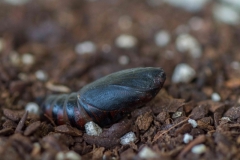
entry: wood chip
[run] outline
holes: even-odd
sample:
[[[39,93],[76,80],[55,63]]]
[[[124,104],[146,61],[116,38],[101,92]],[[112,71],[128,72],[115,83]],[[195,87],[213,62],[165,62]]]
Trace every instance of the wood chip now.
[[[41,126],[41,122],[39,121],[37,121],[33,123],[28,126],[24,132],[24,135],[27,136],[31,135],[33,133]]]
[[[28,112],[26,111],[19,122],[16,129],[15,128],[15,133],[22,133],[22,130],[24,126],[24,124],[27,118],[28,114]]]
[[[60,133],[64,133],[72,136],[82,136],[83,132],[82,134],[82,131],[81,131],[76,128],[74,128],[68,125],[62,125],[55,127],[55,131]]]

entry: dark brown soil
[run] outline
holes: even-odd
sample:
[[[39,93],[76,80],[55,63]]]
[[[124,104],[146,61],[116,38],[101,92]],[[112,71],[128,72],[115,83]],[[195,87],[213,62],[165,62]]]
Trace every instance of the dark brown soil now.
[[[157,6],[149,6],[147,2],[138,0],[130,1],[126,0],[118,1],[107,0],[103,1],[87,1],[71,0],[63,1],[35,0],[21,6],[13,6],[0,2],[0,40],[4,43],[0,53],[0,159],[12,159],[16,160],[41,159],[48,160],[59,159],[59,153],[66,153],[71,150],[80,155],[84,159],[141,159],[140,151],[147,146],[158,156],[154,158],[167,160],[176,159],[240,159],[240,68],[232,67],[233,62],[240,63],[240,27],[217,23],[212,16],[212,3],[208,4],[205,8],[195,14],[164,4]],[[124,119],[108,128],[103,128],[104,132],[99,136],[89,136],[85,132],[67,125],[57,126],[50,120],[43,120],[37,115],[25,112],[24,107],[30,102],[38,102],[39,98],[55,93],[70,92],[77,91],[86,84],[108,74],[122,69],[148,66],[161,67],[166,71],[167,79],[163,88],[154,100],[141,108],[135,110]],[[178,52],[175,45],[175,41],[178,35],[175,30],[182,25],[188,26],[188,21],[193,17],[200,17],[203,21],[203,26],[198,30],[188,30],[199,42],[202,49],[202,56],[198,58],[193,58],[187,53]],[[187,63],[197,72],[196,76],[188,83],[174,84],[171,79],[175,66],[180,63]],[[131,49],[122,49],[116,46],[115,39],[122,34],[130,34],[137,38],[138,44]],[[167,46],[161,48],[155,44],[154,37],[157,32],[162,29],[167,30],[171,36],[171,40]],[[96,46],[96,52],[89,54],[77,54],[74,47],[82,41],[92,41]],[[120,144],[120,139],[126,132],[134,131],[138,141],[124,146]],[[131,17],[131,27],[127,28],[121,27],[119,19],[125,16]],[[20,61],[21,57],[27,53],[31,54],[35,60],[30,65]],[[192,148],[199,144],[204,144],[206,150],[200,154],[192,153]],[[40,69],[48,75],[48,80],[39,80],[35,74]],[[186,132],[193,136],[193,140],[186,144],[182,141]],[[122,55],[129,57],[129,63],[124,65],[118,62]],[[220,94],[221,100],[217,102],[212,100],[211,96],[214,92]],[[197,127],[193,128],[188,119],[197,121]],[[168,56],[171,51],[172,57]]]

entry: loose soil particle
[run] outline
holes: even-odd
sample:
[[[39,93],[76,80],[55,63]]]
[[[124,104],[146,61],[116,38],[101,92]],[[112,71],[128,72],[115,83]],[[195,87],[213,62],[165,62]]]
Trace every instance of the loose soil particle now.
[[[14,111],[4,108],[3,111],[4,116],[9,119],[13,121],[19,121],[21,118],[24,112],[20,111],[16,112],[18,111]]]
[[[148,112],[144,114],[139,116],[138,117],[136,120],[135,124],[137,125],[140,130],[142,130],[146,131],[150,126],[153,120],[153,118],[150,112]]]
[[[0,150],[1,160],[9,159],[20,160],[31,159],[36,160],[40,159],[51,160],[56,158],[57,153],[71,150],[81,155],[82,159],[140,159],[139,154],[144,147],[148,147],[162,159],[170,160],[213,159],[240,159],[240,97],[240,64],[239,48],[240,35],[239,26],[232,26],[216,22],[212,17],[212,8],[219,1],[211,1],[201,10],[196,13],[191,13],[164,3],[157,5],[149,1],[86,1],[71,0],[65,1],[50,1],[34,0],[19,6],[1,2],[0,11]],[[162,67],[167,75],[167,79],[162,90],[158,93],[154,100],[128,114],[125,118],[114,124],[103,128],[103,133],[99,136],[88,136],[84,130],[79,130],[66,124],[57,127],[49,118],[26,112],[24,107],[30,102],[41,103],[42,99],[47,95],[65,92],[74,92],[89,83],[101,77],[113,72],[129,68],[147,66]],[[203,53],[198,59],[194,58],[188,53],[181,53],[177,50],[175,40],[182,34],[191,34],[199,43]],[[174,84],[171,79],[175,67],[181,63],[186,63],[195,70],[197,76],[188,83]],[[137,44],[131,49],[118,48],[115,43],[116,38],[124,34],[131,35],[137,39]],[[96,49],[95,53],[77,54],[75,49],[77,45],[88,40],[95,45]],[[167,31],[170,35],[171,41],[163,47],[156,46],[154,36],[161,30]],[[137,141],[124,146],[120,144],[120,137],[131,131],[135,133]],[[194,154],[190,149],[199,144],[203,144],[207,147],[203,154]],[[197,18],[202,21],[197,30],[191,28],[190,21]],[[185,133],[192,135],[194,139],[187,144],[182,141]],[[22,62],[22,56],[29,54],[34,60],[27,64]],[[38,79],[35,73],[40,70],[48,76],[44,80]],[[194,128],[188,122],[189,118],[196,120],[198,126]],[[217,93],[220,98],[218,102],[212,100],[212,93]],[[123,56],[130,60],[126,63],[118,63]]]
[[[28,114],[28,112],[25,112],[18,124],[15,130],[15,133],[22,133],[22,130],[24,126],[24,124],[27,118]]]

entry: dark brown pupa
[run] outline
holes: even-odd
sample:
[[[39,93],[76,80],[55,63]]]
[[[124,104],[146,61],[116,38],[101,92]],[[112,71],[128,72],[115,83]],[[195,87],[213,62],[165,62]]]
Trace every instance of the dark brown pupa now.
[[[83,128],[85,123],[89,121],[93,121],[101,126],[105,126],[113,123],[117,121],[122,118],[125,114],[130,112],[135,108],[143,105],[153,99],[162,87],[166,78],[165,72],[161,68],[149,67],[145,68],[136,68],[124,70],[117,72],[111,74],[99,79],[87,85],[77,92],[74,92],[70,94],[52,95],[48,96],[44,102],[42,106],[42,115],[46,114],[45,115],[54,120],[56,124],[60,125],[66,123],[68,123],[80,129]]]

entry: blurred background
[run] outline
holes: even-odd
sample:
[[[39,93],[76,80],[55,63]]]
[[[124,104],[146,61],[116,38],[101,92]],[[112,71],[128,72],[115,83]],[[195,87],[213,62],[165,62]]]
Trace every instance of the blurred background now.
[[[240,30],[239,26],[240,20],[240,0],[221,0],[217,1],[207,0],[103,0],[67,0],[63,1],[51,0],[1,0],[0,5],[0,89],[1,97],[0,104],[12,108],[20,108],[28,102],[51,93],[77,91],[86,84],[110,73],[127,68],[153,66],[163,68],[167,75],[165,87],[169,94],[175,97],[198,101],[208,99],[216,101],[227,100],[239,101],[235,93],[239,94],[240,78]]]

